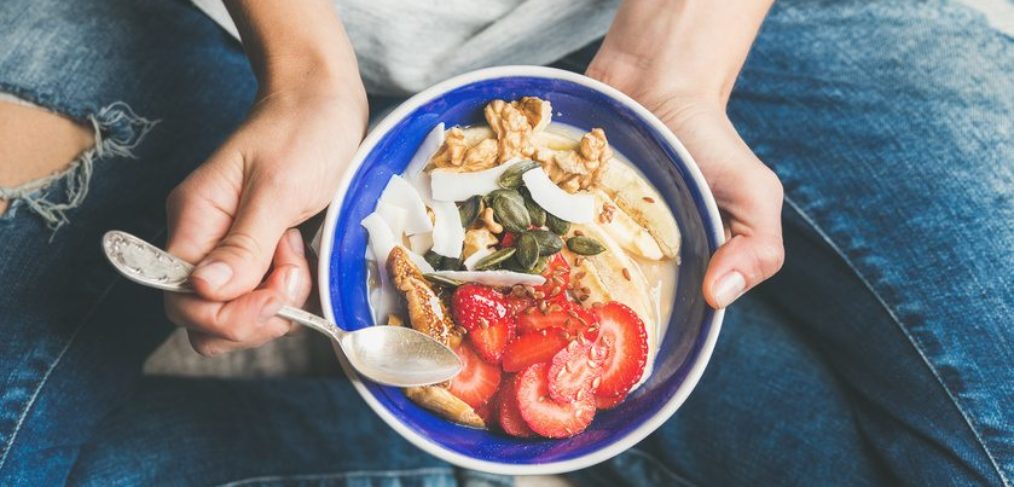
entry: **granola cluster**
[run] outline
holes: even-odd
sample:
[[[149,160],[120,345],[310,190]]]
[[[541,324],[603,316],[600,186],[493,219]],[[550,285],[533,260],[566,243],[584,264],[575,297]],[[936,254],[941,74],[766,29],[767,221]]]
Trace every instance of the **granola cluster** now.
[[[524,97],[519,100],[510,102],[495,99],[484,108],[484,116],[495,138],[486,138],[470,143],[462,129],[455,127],[446,133],[445,142],[431,159],[431,168],[450,168],[464,172],[478,171],[494,167],[512,159],[525,158],[539,162],[552,180],[565,190],[571,192],[590,189],[598,184],[601,174],[613,155],[603,130],[596,128],[582,137],[577,149],[557,150],[546,147],[537,147],[533,141],[533,135],[545,129],[552,120],[552,107],[549,102],[535,97]]]
[[[541,164],[543,168],[552,180],[563,189],[571,193],[581,190],[587,190],[597,185],[605,168],[613,155],[603,130],[598,127],[583,136],[577,150],[555,150],[544,148],[537,150],[533,158]]]

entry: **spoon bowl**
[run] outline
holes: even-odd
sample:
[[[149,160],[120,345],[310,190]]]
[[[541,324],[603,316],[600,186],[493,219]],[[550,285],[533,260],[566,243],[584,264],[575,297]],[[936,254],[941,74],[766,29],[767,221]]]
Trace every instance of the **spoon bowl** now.
[[[377,326],[348,332],[322,317],[298,308],[283,306],[277,315],[326,335],[338,344],[351,364],[362,376],[381,384],[402,387],[412,387],[430,385],[449,380],[459,373],[463,365],[457,355],[446,346],[425,334],[410,328],[391,326]],[[120,231],[110,231],[104,235],[102,245],[106,256],[116,269],[127,278],[141,285],[175,293],[194,293],[188,279],[193,269],[193,265],[131,234]]]

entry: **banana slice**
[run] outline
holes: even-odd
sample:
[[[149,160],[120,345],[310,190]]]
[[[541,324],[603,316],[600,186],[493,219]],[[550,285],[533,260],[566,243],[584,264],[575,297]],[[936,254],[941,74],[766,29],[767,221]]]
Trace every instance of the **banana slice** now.
[[[649,260],[662,260],[664,255],[658,243],[652,235],[614,202],[612,198],[603,191],[598,189],[590,191],[595,197],[596,208],[594,213],[601,216],[605,213],[610,215],[605,221],[599,220],[601,226],[622,248],[633,254]]]
[[[666,258],[678,259],[680,244],[680,235],[677,223],[659,194],[649,184],[646,180],[625,164],[613,160],[602,173],[600,183],[603,190],[635,221],[652,235]]]
[[[656,308],[651,301],[652,293],[651,288],[640,268],[631,258],[626,255],[620,246],[599,224],[573,224],[568,237],[573,237],[576,231],[597,240],[606,247],[605,252],[592,256],[578,256],[565,248],[564,256],[572,267],[571,279],[576,281],[575,288],[585,291],[590,297],[582,303],[589,306],[597,302],[617,301],[631,308],[641,319],[645,326],[648,345],[648,358],[642,381],[650,375],[659,338],[657,325],[658,319]]]
[[[431,386],[405,388],[404,392],[409,399],[419,405],[447,419],[457,423],[478,428],[485,428],[485,423],[476,413],[473,408],[441,386],[435,385]]]

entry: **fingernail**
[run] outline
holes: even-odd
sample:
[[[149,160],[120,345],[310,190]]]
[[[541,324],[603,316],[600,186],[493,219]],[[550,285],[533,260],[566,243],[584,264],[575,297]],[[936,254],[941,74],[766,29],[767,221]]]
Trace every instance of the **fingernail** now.
[[[275,317],[278,312],[284,304],[279,298],[271,297],[265,304],[261,310],[258,317],[260,322],[265,322],[274,317]]]
[[[294,302],[298,296],[302,282],[302,277],[298,269],[291,269],[287,271],[285,279],[285,293],[289,300]]]
[[[298,229],[290,229],[288,232],[287,237],[290,248],[296,253],[301,256],[303,256],[305,251],[303,244],[303,240],[300,233]]]
[[[223,262],[213,261],[214,262],[203,263],[193,272],[192,277],[205,281],[211,287],[217,289],[223,286],[230,280],[233,275],[233,271],[229,265]]]
[[[739,271],[732,271],[721,278],[715,286],[714,291],[715,298],[720,308],[726,307],[742,295],[745,290],[746,284],[744,276]]]

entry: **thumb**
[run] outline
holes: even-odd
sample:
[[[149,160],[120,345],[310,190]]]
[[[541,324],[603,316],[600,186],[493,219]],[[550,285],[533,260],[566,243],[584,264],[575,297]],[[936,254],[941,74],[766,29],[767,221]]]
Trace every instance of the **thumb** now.
[[[260,284],[270,267],[274,252],[283,234],[289,225],[283,221],[277,206],[264,192],[256,190],[248,193],[241,203],[233,222],[227,233],[198,265],[190,277],[195,290],[204,298],[217,301],[231,300],[253,290]]]
[[[748,290],[775,274],[781,267],[784,260],[784,253],[780,234],[763,234],[761,235],[736,235],[722,246],[713,256],[704,280],[704,295],[709,304],[716,309],[726,307]]]

